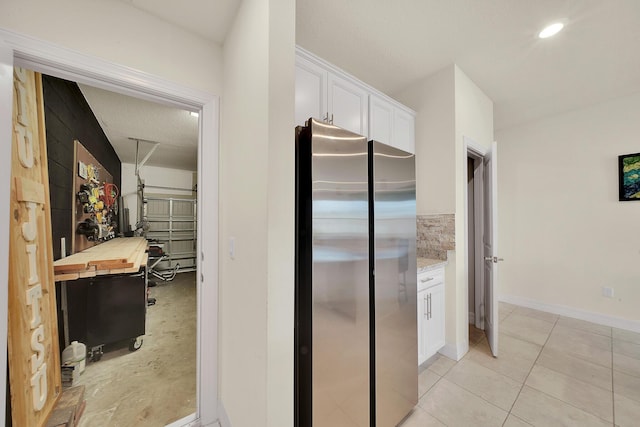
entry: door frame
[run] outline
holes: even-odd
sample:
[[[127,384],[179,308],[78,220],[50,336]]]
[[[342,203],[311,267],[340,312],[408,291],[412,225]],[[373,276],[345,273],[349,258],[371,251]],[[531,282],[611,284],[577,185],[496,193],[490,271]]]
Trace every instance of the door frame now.
[[[13,66],[19,66],[61,78],[130,96],[199,113],[198,170],[197,216],[208,220],[199,222],[197,241],[197,367],[196,412],[170,425],[172,426],[211,425],[219,420],[218,362],[218,241],[219,236],[218,197],[219,191],[218,168],[204,168],[205,165],[219,165],[219,96],[210,93],[194,89],[124,66],[87,55],[56,45],[0,28],[0,136],[0,140],[11,141],[12,131]],[[1,143],[0,148],[0,206],[10,206],[11,143]],[[9,224],[9,209],[3,209],[0,213],[0,271],[8,272]],[[0,334],[0,341],[7,346],[8,273],[0,282]],[[7,350],[0,351],[0,366],[6,366]],[[0,381],[7,382],[7,371],[0,368]],[[6,387],[0,387],[0,399],[6,400]],[[206,277],[208,286],[202,286]]]
[[[482,146],[470,138],[463,136],[464,148],[464,161],[465,163],[464,174],[465,183],[468,183],[468,174],[467,159],[471,157],[474,161],[474,204],[473,208],[474,216],[474,262],[472,267],[475,273],[475,306],[474,308],[475,318],[473,322],[477,328],[484,330],[483,314],[484,306],[484,275],[483,270],[484,248],[482,243],[484,224],[484,157],[488,154],[489,149]],[[465,184],[464,192],[465,202],[465,248],[469,246],[470,242],[469,229],[468,225],[470,216],[468,202],[468,185]],[[465,275],[467,286],[467,296],[468,294],[468,288],[470,261],[467,249],[465,256]],[[467,317],[467,325],[469,322],[469,301],[467,297],[466,309]]]

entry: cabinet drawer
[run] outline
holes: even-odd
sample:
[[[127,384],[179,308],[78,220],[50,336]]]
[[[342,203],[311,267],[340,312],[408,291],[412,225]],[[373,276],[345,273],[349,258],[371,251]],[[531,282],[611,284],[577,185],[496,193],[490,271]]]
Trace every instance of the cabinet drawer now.
[[[444,268],[437,268],[432,270],[418,274],[417,284],[418,288],[418,292],[439,284],[444,284]]]

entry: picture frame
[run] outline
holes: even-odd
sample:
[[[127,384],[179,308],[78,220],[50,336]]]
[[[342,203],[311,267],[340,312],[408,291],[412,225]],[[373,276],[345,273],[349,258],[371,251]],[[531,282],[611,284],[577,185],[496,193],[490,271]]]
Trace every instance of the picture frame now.
[[[640,153],[632,153],[618,156],[619,188],[619,201],[640,201]]]

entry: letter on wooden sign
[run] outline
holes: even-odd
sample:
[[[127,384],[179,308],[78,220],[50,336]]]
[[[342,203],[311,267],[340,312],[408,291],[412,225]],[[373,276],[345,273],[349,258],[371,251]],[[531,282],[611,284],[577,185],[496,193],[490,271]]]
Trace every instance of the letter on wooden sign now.
[[[38,205],[33,202],[25,202],[25,208],[27,209],[28,217],[28,222],[22,223],[22,234],[24,239],[28,242],[34,241],[37,236],[37,232],[36,211]]]
[[[44,329],[44,325],[40,325],[38,328],[33,331],[31,338],[31,349],[38,354],[31,354],[31,368],[32,374],[35,374],[37,370],[41,367],[44,361],[45,351],[45,346],[41,343],[45,340]]]
[[[39,282],[38,272],[37,267],[37,245],[33,244],[26,244],[26,251],[28,255],[29,273],[28,285],[33,285]]]
[[[19,126],[21,127],[15,127],[14,130],[17,134],[18,147],[18,156],[19,160],[23,167],[28,169],[34,166],[34,158],[33,141],[32,132],[26,128]]]
[[[46,370],[47,366],[46,363],[43,363],[36,373],[31,377],[31,384],[33,392],[33,406],[36,411],[40,411],[44,406],[46,402],[47,394],[47,385]]]
[[[30,324],[31,330],[37,327],[41,324],[40,307],[40,299],[42,296],[42,292],[41,285],[37,284],[26,291],[26,295],[27,305],[30,305],[32,314]]]

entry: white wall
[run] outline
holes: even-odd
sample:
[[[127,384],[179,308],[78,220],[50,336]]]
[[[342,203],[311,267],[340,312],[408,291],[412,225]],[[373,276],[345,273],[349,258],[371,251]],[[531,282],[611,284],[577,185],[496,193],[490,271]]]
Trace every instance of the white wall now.
[[[418,215],[454,213],[455,207],[455,171],[453,167],[455,152],[452,142],[455,137],[455,123],[454,74],[452,65],[419,82],[396,94],[394,98],[416,111],[415,136],[417,193],[416,198],[416,209]]]
[[[456,251],[455,249],[456,265],[455,319],[456,329],[456,346],[459,354],[465,352],[468,345],[468,281],[466,261],[468,254],[466,239],[467,226],[465,213],[467,200],[466,193],[467,187],[466,174],[468,158],[464,143],[464,137],[469,138],[479,145],[487,149],[491,146],[494,137],[493,120],[493,102],[459,67],[455,65],[455,127],[456,131],[455,144],[455,169],[456,179],[455,198],[456,202],[455,229]]]
[[[221,400],[233,426],[293,426],[293,271],[294,95],[294,22],[295,4],[293,0],[244,0],[224,46],[224,86],[222,112],[221,179],[221,209],[220,316],[221,328],[220,378]],[[228,255],[229,238],[235,238],[235,260]]]
[[[459,359],[468,349],[468,283],[465,264],[467,251],[465,240],[465,222],[467,154],[465,150],[463,137],[471,138],[482,146],[489,146],[493,140],[493,103],[457,66],[453,64],[397,94],[395,98],[416,110],[417,215],[445,213],[455,213],[455,238],[456,250],[448,252],[448,263],[446,269],[446,313],[445,320],[447,345],[444,351],[448,356]]]
[[[197,181],[197,177],[195,172],[169,168],[149,166],[145,165],[139,171],[141,178],[146,185],[151,186],[158,186],[191,189]],[[120,193],[123,197],[124,207],[129,209],[129,216],[130,224],[133,229],[137,221],[138,204],[137,189],[137,180],[135,174],[135,165],[128,163],[122,163],[121,174],[121,184]],[[196,193],[189,191],[182,191],[145,187],[145,195],[153,195],[151,194],[180,198],[196,198]]]
[[[87,0],[1,0],[0,27],[54,43],[90,55],[152,74],[192,88],[220,94],[222,87],[222,47],[133,7],[124,1]]]
[[[617,155],[640,152],[640,93],[583,109],[555,116],[517,127],[499,131],[495,134],[499,145],[499,214],[500,228],[499,242],[505,261],[501,266],[500,292],[506,296],[513,296],[555,306],[562,306],[598,315],[635,321],[635,327],[640,330],[639,302],[640,298],[640,202],[618,202],[618,184]],[[602,297],[602,286],[614,287],[614,298]]]
[[[267,427],[293,426],[294,378],[294,323],[293,319],[295,296],[294,291],[295,229],[295,159],[294,140],[295,116],[295,0],[271,0],[269,14],[270,18],[269,45],[269,121],[268,218],[268,284],[267,375]]]

